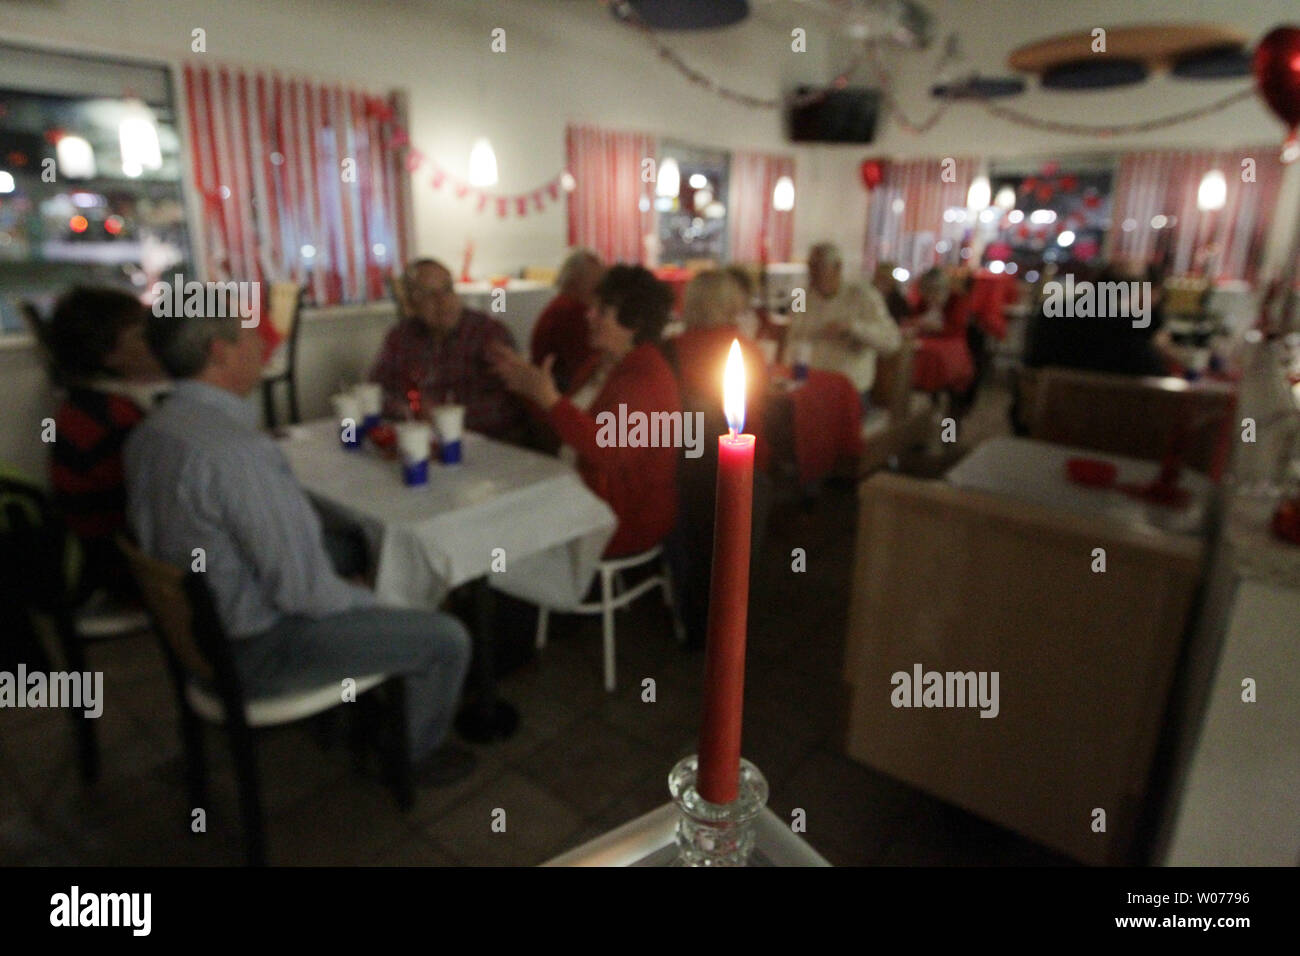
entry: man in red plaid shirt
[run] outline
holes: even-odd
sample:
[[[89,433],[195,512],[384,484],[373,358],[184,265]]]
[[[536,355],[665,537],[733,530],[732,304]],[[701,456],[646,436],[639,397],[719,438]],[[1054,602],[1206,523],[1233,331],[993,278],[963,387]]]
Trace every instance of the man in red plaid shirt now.
[[[410,392],[418,391],[421,410],[450,402],[466,406],[465,427],[500,440],[518,440],[527,423],[521,403],[505,389],[486,361],[488,344],[496,341],[514,347],[513,337],[503,324],[478,311],[463,308],[455,292],[450,271],[434,259],[420,259],[407,266],[403,284],[409,312],[389,332],[368,378],[384,387],[384,415],[404,419],[411,406]]]

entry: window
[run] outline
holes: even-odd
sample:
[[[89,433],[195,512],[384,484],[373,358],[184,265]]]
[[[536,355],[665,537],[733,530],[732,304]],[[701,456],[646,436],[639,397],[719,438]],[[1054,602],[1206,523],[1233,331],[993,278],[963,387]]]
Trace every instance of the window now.
[[[19,306],[29,300],[46,311],[56,296],[73,284],[110,284],[133,288],[143,295],[159,277],[188,271],[191,257],[181,185],[182,156],[166,70],[157,68],[0,45],[0,290],[0,333],[25,330]]]
[[[711,260],[716,263],[726,262],[728,252],[727,230],[728,216],[729,158],[726,153],[709,151],[665,140],[661,147],[655,201],[658,212],[658,233],[661,262],[683,264],[692,260]],[[672,183],[670,161],[677,170],[676,183]]]

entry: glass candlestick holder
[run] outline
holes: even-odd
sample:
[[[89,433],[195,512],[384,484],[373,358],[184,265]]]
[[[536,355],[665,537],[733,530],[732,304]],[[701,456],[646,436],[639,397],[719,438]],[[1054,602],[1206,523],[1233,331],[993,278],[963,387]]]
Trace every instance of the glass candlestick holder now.
[[[679,761],[668,776],[670,792],[679,809],[676,837],[679,853],[677,866],[746,866],[756,841],[752,823],[766,806],[769,792],[767,782],[756,766],[742,758],[740,762],[740,777],[737,799],[725,804],[713,803],[701,797],[696,788],[698,756],[693,754]]]

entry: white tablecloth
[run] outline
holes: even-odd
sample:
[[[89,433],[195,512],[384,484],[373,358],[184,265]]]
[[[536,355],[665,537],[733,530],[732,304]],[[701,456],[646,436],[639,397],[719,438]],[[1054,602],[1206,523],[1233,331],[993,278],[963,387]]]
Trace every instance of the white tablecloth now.
[[[503,323],[510,329],[519,351],[527,355],[530,345],[531,334],[537,318],[548,302],[558,293],[551,284],[530,280],[511,280],[505,288],[503,303],[505,312],[493,312],[493,288],[489,282],[483,281],[455,284],[455,291],[465,307],[478,310]]]
[[[1157,463],[1022,438],[999,437],[983,442],[945,475],[945,481],[957,487],[994,493],[1090,517],[1104,518],[1134,526],[1168,532],[1197,534],[1202,531],[1212,485],[1206,477],[1184,468],[1179,483],[1192,494],[1186,508],[1175,508],[1146,502],[1115,489],[1099,489],[1078,484],[1068,479],[1065,462],[1073,457],[1109,461],[1117,466],[1117,484],[1145,484],[1157,478],[1161,466]]]
[[[486,574],[494,589],[555,608],[571,607],[582,599],[617,523],[607,504],[588,490],[574,470],[556,459],[467,433],[463,442],[463,463],[450,467],[431,462],[428,485],[410,488],[403,485],[399,463],[382,459],[371,450],[347,451],[339,444],[337,423],[329,419],[292,427],[280,444],[299,482],[320,506],[357,523],[365,532],[376,560],[376,594],[385,605],[435,607],[450,589]],[[493,549],[504,549],[506,571],[492,571]]]

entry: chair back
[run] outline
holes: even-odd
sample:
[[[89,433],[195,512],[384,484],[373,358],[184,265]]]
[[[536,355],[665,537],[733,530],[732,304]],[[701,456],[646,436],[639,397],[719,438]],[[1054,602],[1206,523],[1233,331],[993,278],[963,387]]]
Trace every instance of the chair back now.
[[[208,650],[214,637],[215,619],[210,606],[202,609],[207,614],[196,614],[193,598],[194,589],[188,582],[189,572],[148,556],[124,535],[119,535],[117,541],[130,567],[153,621],[155,629],[172,663],[187,677],[213,682],[217,672]],[[206,596],[206,587],[201,588]]]
[[[1140,831],[1140,810],[1147,795],[1165,708],[1208,547],[1194,536],[1161,534],[931,481],[880,473],[862,484],[844,676],[853,693],[847,745],[851,757],[1087,863],[1123,863]],[[1001,704],[995,719],[982,719],[952,675],[1000,674]],[[942,675],[953,706],[922,710],[920,670]],[[1093,833],[1079,808],[1107,807],[1107,832]],[[1106,549],[1107,573],[1090,573],[1088,556],[1098,547]],[[901,671],[911,692],[898,698]],[[924,706],[932,705],[927,675]]]
[[[36,485],[0,474],[0,590],[4,595],[6,604],[48,614],[57,614],[68,611],[80,560],[80,549],[77,540],[67,533],[44,492]]]
[[[1236,390],[1224,384],[1190,383],[1174,378],[1146,378],[1052,367],[1041,370],[1034,388],[1034,406],[1030,413],[1030,438],[1147,460],[1162,460],[1176,439],[1184,442],[1183,460],[1187,466],[1218,479],[1226,465]]]
[[[295,282],[271,282],[269,286],[269,320],[272,326],[281,337],[289,342],[292,350],[297,335],[302,298],[306,287]]]

